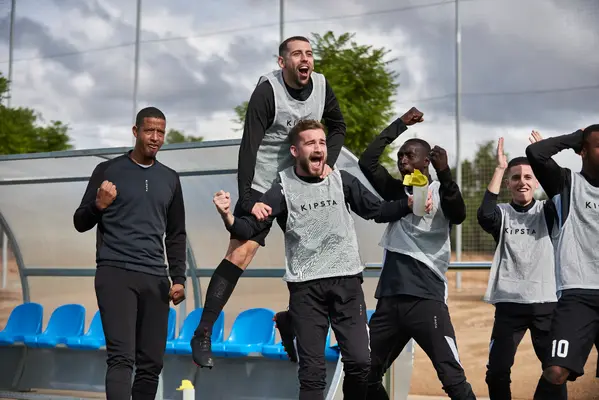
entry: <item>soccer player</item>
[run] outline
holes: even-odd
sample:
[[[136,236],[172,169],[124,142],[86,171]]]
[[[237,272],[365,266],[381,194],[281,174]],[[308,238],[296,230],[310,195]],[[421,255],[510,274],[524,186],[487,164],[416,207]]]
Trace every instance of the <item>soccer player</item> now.
[[[495,315],[489,350],[486,379],[491,400],[511,400],[511,371],[518,346],[527,330],[530,329],[534,350],[542,364],[552,351],[549,335],[552,316],[557,301],[553,247],[550,235],[554,225],[556,216],[554,204],[550,201],[536,201],[533,196],[539,184],[526,157],[516,157],[508,162],[504,152],[504,138],[499,138],[497,148],[497,165],[477,213],[478,221],[483,230],[492,235],[497,244],[484,300],[495,305]],[[541,375],[537,391],[543,391],[554,400],[567,399],[567,385],[550,385]],[[511,196],[510,203],[497,203],[504,175],[506,186]],[[537,132],[532,132],[531,141],[535,142],[541,139]]]
[[[279,171],[293,165],[293,159],[289,151],[288,132],[299,120],[306,119],[324,120],[328,131],[327,142],[329,156],[322,173],[323,178],[329,174],[336,162],[344,142],[346,127],[334,92],[323,75],[313,71],[313,54],[308,38],[295,36],[283,41],[279,48],[278,62],[280,69],[261,77],[249,101],[239,153],[238,168],[238,201],[234,210],[236,217],[253,215],[266,218],[272,210],[258,200],[272,185]],[[254,236],[243,240],[232,234],[225,256],[216,269],[208,286],[202,317],[191,342],[193,360],[198,366],[212,368],[214,364],[211,351],[211,336],[213,325],[233,292],[239,278],[250,263],[260,246],[264,246],[269,229],[265,229]],[[280,226],[285,223],[279,220]]]
[[[345,374],[343,389],[344,399],[366,399],[368,373],[370,362],[366,306],[362,289],[363,271],[354,224],[349,208],[364,219],[383,223],[397,220],[410,212],[410,199],[406,198],[392,202],[382,202],[362,185],[358,179],[345,171],[335,170],[325,178],[321,178],[327,157],[327,148],[324,128],[318,121],[306,120],[298,123],[290,132],[291,150],[296,164],[278,173],[280,177],[260,200],[271,207],[272,214],[262,222],[254,216],[234,217],[229,208],[230,203],[229,194],[222,191],[216,194],[214,201],[225,222],[226,228],[240,238],[248,238],[270,226],[277,217],[286,217],[285,234],[285,246],[287,269],[284,277],[290,292],[289,313],[296,337],[299,363],[300,400],[323,399],[326,385],[325,342],[329,327],[329,318],[340,347]]]
[[[544,364],[543,376],[552,385],[562,385],[568,381],[574,381],[584,374],[584,366],[594,343],[598,340],[599,330],[599,256],[597,252],[597,239],[599,235],[599,123],[572,133],[544,139],[527,147],[526,154],[535,175],[548,196],[554,202],[558,215],[558,225],[554,240],[555,250],[556,279],[558,302],[553,315],[550,337],[551,354]],[[582,158],[582,168],[580,172],[574,172],[567,168],[560,167],[551,157],[565,149],[571,149]],[[535,400],[544,398],[536,395]]]
[[[185,299],[184,285],[186,278],[186,235],[184,202],[178,173],[155,160],[156,155],[164,142],[166,123],[165,115],[153,106],[139,110],[133,132],[136,140],[134,149],[123,155],[101,163],[94,169],[79,207],[74,214],[74,225],[78,232],[85,232],[97,225],[97,269],[95,279],[95,290],[105,336],[107,353],[106,396],[107,400],[136,399],[155,399],[166,345],[170,298],[175,306]],[[166,271],[163,240],[164,234],[169,267]],[[136,368],[135,378],[131,386],[134,364]]]
[[[411,174],[416,169],[428,177],[429,184],[428,188],[432,195],[432,211],[421,218],[411,213],[397,221],[389,224],[381,241],[381,245],[385,250],[383,267],[375,294],[378,300],[375,312],[370,319],[371,372],[369,379],[369,399],[376,400],[389,398],[382,384],[383,375],[412,337],[431,359],[445,391],[451,399],[475,399],[474,392],[467,381],[459,358],[455,335],[446,301],[447,295],[447,281],[446,274],[450,259],[450,226],[464,222],[466,214],[465,205],[458,186],[452,178],[445,150],[437,146],[432,149],[426,141],[419,139],[409,139],[403,143],[398,152],[398,168],[402,175]],[[411,125],[423,121],[423,113],[413,107],[383,131],[368,147],[359,160],[360,167],[367,178],[384,200],[389,201],[403,199],[407,196],[402,180],[395,178],[378,162],[386,147]],[[428,171],[430,163],[435,168],[439,181],[432,181]]]

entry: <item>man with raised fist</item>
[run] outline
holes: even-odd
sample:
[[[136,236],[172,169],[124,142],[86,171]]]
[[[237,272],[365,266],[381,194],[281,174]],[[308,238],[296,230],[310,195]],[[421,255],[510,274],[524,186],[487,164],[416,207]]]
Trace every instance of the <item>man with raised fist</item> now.
[[[186,244],[185,211],[180,181],[177,173],[156,160],[156,155],[164,142],[166,123],[164,114],[156,108],[148,107],[139,112],[132,130],[136,140],[134,149],[116,158],[100,163],[93,172],[80,205],[74,215],[74,225],[78,232],[85,232],[97,226],[97,237],[95,290],[106,340],[107,360],[106,385],[106,399],[111,400],[140,399],[155,399],[166,344],[170,300],[175,306],[185,299]],[[165,263],[163,237],[166,233],[165,243],[168,262],[168,271]],[[137,368],[133,385],[131,381],[134,364]]]

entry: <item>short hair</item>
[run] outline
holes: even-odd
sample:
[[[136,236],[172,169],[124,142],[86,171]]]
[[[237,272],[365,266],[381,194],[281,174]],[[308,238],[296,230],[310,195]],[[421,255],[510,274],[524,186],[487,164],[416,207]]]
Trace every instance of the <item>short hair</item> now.
[[[508,171],[513,167],[521,165],[530,165],[530,163],[527,157],[523,156],[519,156],[512,159],[508,162],[507,169]]]
[[[279,49],[279,56],[283,57],[287,55],[288,49],[288,43],[292,42],[293,41],[303,41],[309,43],[310,43],[309,39],[303,36],[293,36],[286,39],[280,44]]]
[[[145,118],[156,118],[161,119],[166,121],[166,118],[163,112],[158,109],[159,108],[153,107],[146,107],[141,110],[137,113],[136,120],[136,125],[138,128],[142,126]]]
[[[320,121],[311,119],[303,120],[298,121],[294,127],[290,131],[288,137],[291,145],[297,145],[301,133],[308,130],[317,129],[325,130],[324,125]]]
[[[431,148],[430,144],[426,141],[422,139],[416,138],[412,138],[407,140],[404,142],[404,145],[409,144],[416,144],[420,146],[424,149],[426,154],[430,153],[431,149]]]
[[[599,133],[599,124],[595,124],[589,126],[583,130],[583,145],[588,143],[588,139],[590,135],[594,132],[595,132]]]

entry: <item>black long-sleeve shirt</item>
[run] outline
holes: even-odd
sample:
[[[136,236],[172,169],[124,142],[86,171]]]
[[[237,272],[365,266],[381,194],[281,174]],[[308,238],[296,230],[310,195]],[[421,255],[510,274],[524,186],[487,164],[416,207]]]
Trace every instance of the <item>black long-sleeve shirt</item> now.
[[[357,178],[346,171],[340,170],[345,200],[352,211],[365,220],[373,220],[378,223],[392,222],[399,219],[411,212],[406,198],[396,201],[380,201],[378,197],[368,190]],[[253,215],[240,217],[235,217],[233,225],[226,228],[242,239],[249,239],[258,233],[271,226],[274,220],[280,217],[287,218],[287,207],[281,182],[276,182],[263,196],[260,201],[270,206],[272,210],[270,216],[263,221],[258,221]],[[322,180],[319,178],[297,176],[307,182],[315,183]]]
[[[186,280],[186,234],[184,201],[179,176],[175,171],[156,161],[150,166],[140,166],[130,158],[129,153],[101,163],[93,171],[80,205],[74,214],[73,220],[76,231],[85,232],[97,225],[96,263],[98,267],[105,266],[113,266],[160,276],[167,276],[164,253],[163,237],[166,233],[165,242],[170,275],[172,282],[184,285]],[[117,196],[113,203],[102,211],[97,208],[95,200],[98,189],[105,180],[112,182],[117,189]]]
[[[487,233],[491,234],[497,244],[499,241],[502,223],[502,214],[500,209],[497,204],[498,194],[493,193],[488,190],[486,190],[480,206],[477,211],[477,219],[482,229]],[[546,201],[543,206],[546,225],[549,233],[552,231],[555,221],[555,207],[552,201]],[[533,207],[537,200],[533,199],[532,202],[525,206],[519,205],[513,202],[510,202],[510,206],[514,208],[517,212],[526,213]]]
[[[560,202],[554,205],[560,207],[559,212],[560,217],[559,222],[559,229],[563,226],[569,215],[571,196],[571,192],[572,170],[561,167],[551,158],[564,149],[571,149],[578,153],[581,151],[583,144],[583,134],[582,130],[578,130],[572,133],[544,139],[540,141],[529,145],[526,149],[526,155],[533,171],[540,184],[550,199],[559,196]],[[569,293],[597,296],[597,290],[587,289],[567,289]],[[581,171],[582,176],[586,179],[589,184],[595,187],[599,187],[599,179],[594,179],[589,176],[583,171]]]
[[[384,264],[376,294],[376,298],[398,295],[408,295],[423,298],[436,300],[444,302],[446,290],[444,282],[429,268],[421,262],[407,255],[391,252],[385,252]],[[402,180],[394,178],[380,162],[380,158],[386,148],[406,130],[407,126],[398,118],[380,133],[367,148],[359,159],[359,165],[362,172],[382,198],[387,201],[405,198],[407,197]],[[440,185],[439,189],[440,203],[441,208],[450,225],[448,229],[454,224],[460,224],[466,219],[466,207],[460,190],[456,182],[452,178],[451,172],[448,168],[437,172]]]
[[[244,128],[239,152],[238,167],[238,193],[242,209],[249,213],[252,209],[256,196],[252,196],[252,186],[258,150],[267,129],[273,124],[276,110],[273,88],[269,81],[264,81],[256,87],[249,100],[244,124]],[[336,162],[344,143],[346,129],[346,125],[337,100],[332,88],[327,81],[325,92],[325,103],[322,117],[327,128],[327,141],[328,157],[327,164],[332,167]],[[301,101],[307,100],[313,91],[313,84],[311,79],[309,84],[301,89],[295,89],[285,84],[288,92],[294,99]]]

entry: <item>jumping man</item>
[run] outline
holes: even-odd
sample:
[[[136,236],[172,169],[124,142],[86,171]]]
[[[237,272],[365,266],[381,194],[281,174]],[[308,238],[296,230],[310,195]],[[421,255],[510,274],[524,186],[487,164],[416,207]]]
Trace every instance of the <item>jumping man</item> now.
[[[313,53],[308,39],[296,35],[280,44],[278,62],[281,69],[262,76],[249,101],[239,153],[238,180],[238,201],[233,212],[235,216],[254,216],[267,218],[272,209],[258,200],[270,189],[279,172],[295,163],[289,151],[288,133],[297,121],[304,119],[324,120],[328,130],[327,143],[329,156],[321,177],[325,177],[332,171],[343,145],[346,127],[336,98],[330,86],[323,75],[313,71]],[[211,351],[211,334],[214,323],[230,297],[240,276],[250,263],[260,246],[264,246],[270,228],[255,233],[251,238],[241,239],[232,233],[225,257],[216,269],[208,286],[203,314],[191,343],[194,362],[199,366],[212,368],[214,364]],[[277,220],[280,227],[285,223]]]

